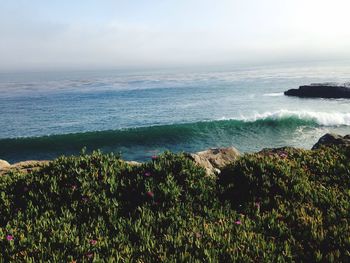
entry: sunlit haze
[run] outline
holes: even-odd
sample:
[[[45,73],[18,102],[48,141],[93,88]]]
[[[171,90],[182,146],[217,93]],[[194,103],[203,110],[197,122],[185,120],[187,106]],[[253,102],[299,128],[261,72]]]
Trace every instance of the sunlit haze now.
[[[266,63],[284,61],[337,60],[350,59],[349,0],[222,0],[218,1],[204,0],[139,0],[135,1],[101,0],[52,1],[40,0],[0,0],[0,71],[74,69],[141,68],[174,67],[204,65]]]

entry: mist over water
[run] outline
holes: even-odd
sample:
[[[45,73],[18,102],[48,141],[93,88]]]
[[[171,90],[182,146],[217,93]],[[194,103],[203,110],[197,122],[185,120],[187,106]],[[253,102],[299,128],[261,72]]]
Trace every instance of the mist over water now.
[[[350,67],[342,66],[322,67],[285,67],[244,69],[216,72],[149,72],[145,73],[125,72],[103,72],[32,74],[0,74],[0,159],[15,161],[27,159],[38,159],[53,158],[61,154],[77,154],[85,145],[88,150],[99,149],[106,151],[120,152],[125,159],[143,160],[166,149],[174,151],[197,151],[211,147],[234,146],[241,151],[256,151],[265,147],[292,146],[310,148],[325,132],[350,133],[350,100],[303,99],[283,96],[283,92],[288,89],[315,82],[349,82]]]

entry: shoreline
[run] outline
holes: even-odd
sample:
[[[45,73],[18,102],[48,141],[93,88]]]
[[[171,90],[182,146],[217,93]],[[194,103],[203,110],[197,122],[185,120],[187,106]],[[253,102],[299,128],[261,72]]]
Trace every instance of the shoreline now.
[[[230,147],[216,148],[210,148],[203,151],[192,153],[184,153],[193,161],[200,166],[204,167],[207,173],[207,174],[214,173],[220,173],[221,169],[225,167],[228,164],[234,161],[239,157],[248,154],[260,153],[263,154],[274,154],[283,155],[286,149],[309,150],[300,148],[287,146],[274,148],[264,148],[259,151],[251,153],[240,153],[235,147],[231,146]],[[3,175],[13,171],[18,171],[28,173],[37,170],[55,160],[56,158],[49,160],[28,160],[17,162],[11,164],[5,160],[0,159],[0,175]],[[350,146],[350,135],[343,136],[336,134],[327,133],[321,137],[318,141],[310,150],[315,150],[324,145],[343,145]],[[126,163],[132,165],[140,165],[146,162],[130,161],[121,159]]]

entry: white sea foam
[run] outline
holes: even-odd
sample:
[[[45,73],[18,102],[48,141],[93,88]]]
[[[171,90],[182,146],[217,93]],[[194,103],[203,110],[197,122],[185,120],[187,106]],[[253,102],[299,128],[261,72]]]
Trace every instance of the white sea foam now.
[[[244,121],[249,122],[260,120],[264,120],[268,119],[273,120],[279,120],[289,118],[297,118],[303,120],[307,120],[314,121],[318,124],[324,126],[350,126],[350,113],[332,112],[326,112],[302,111],[280,110],[273,112],[257,113],[252,116],[248,117],[242,117],[239,119]]]
[[[264,96],[273,97],[282,96],[285,94],[282,92],[276,92],[274,93],[267,93],[262,95]]]

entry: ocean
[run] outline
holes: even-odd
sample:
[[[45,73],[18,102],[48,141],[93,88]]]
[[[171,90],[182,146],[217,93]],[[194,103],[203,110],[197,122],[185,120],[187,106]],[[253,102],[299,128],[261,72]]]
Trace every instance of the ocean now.
[[[350,133],[350,99],[306,99],[284,96],[283,91],[306,84],[328,82],[348,82],[350,78],[350,64],[340,65],[294,66],[277,66],[227,69],[223,70],[173,71],[169,70],[138,72],[105,71],[85,72],[13,73],[0,73],[0,158],[13,162],[32,159],[51,159],[64,154],[78,154],[85,146],[88,151],[99,149],[105,152],[119,153],[126,160],[143,161],[166,150],[177,152],[194,152],[214,147],[235,146],[240,152],[252,152],[271,147],[291,146],[310,149],[324,133],[333,132],[344,135]]]

